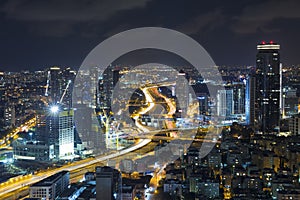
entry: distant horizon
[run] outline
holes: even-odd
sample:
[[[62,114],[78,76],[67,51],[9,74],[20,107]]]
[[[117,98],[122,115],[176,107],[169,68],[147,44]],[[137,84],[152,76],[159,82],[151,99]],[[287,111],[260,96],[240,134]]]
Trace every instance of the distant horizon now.
[[[23,69],[19,71],[12,71],[4,70],[0,70],[0,73],[11,73],[28,72],[33,72],[44,71],[52,67],[60,67],[62,69],[70,68],[77,71],[79,70],[80,66],[78,67],[66,66],[56,65],[52,65],[44,68],[30,69]],[[220,68],[220,67],[231,68],[239,68],[243,67],[246,68],[250,67],[254,67],[257,65],[238,65],[234,66],[228,65],[215,65]],[[300,67],[300,64],[284,65],[283,63],[283,67]],[[116,64],[113,66],[123,66],[121,67],[130,66],[136,66],[134,65]],[[183,67],[187,65],[169,65],[172,66]]]

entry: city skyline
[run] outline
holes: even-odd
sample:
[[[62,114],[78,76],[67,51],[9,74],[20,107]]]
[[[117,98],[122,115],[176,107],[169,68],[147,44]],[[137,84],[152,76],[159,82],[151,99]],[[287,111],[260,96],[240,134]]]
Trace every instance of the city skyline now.
[[[272,40],[282,44],[282,62],[287,65],[300,64],[299,58],[296,51],[299,45],[300,40],[297,34],[299,31],[300,17],[297,11],[300,2],[295,0],[283,1],[251,1],[247,0],[236,2],[211,1],[207,2],[192,1],[188,2],[174,1],[163,1],[151,0],[120,2],[112,4],[108,0],[98,3],[70,1],[58,2],[38,2],[26,0],[22,1],[4,1],[0,3],[0,22],[3,26],[3,30],[0,35],[0,41],[2,45],[0,52],[0,71],[9,70],[14,71],[42,69],[52,65],[79,67],[86,54],[99,43],[109,37],[119,32],[138,27],[156,26],[174,29],[190,36],[201,44],[209,53],[218,65],[234,66],[239,65],[255,65],[255,45],[264,40],[268,41]]]
[[[49,1],[27,0],[5,0],[0,2],[0,22],[2,29],[0,36],[0,199],[11,200],[47,199],[132,200],[182,199],[189,200],[209,199],[218,200],[267,200],[300,199],[300,58],[298,54],[300,23],[299,0],[249,0],[233,1],[133,0],[99,1],[55,0]]]
[[[211,72],[209,67],[206,76],[202,77],[197,69],[191,67],[167,66],[153,64],[136,67],[121,65],[110,65],[101,75],[96,67],[80,71],[58,66],[48,68],[42,71],[26,71],[14,73],[1,73],[0,86],[3,119],[1,123],[2,131],[0,158],[0,174],[4,175],[0,189],[1,198],[12,199],[42,197],[51,199],[75,197],[86,199],[117,199],[121,197],[131,199],[173,199],[183,196],[187,199],[231,199],[242,197],[249,199],[266,199],[298,198],[300,160],[299,153],[299,94],[298,90],[299,68],[283,67],[282,77],[279,81],[280,61],[279,44],[263,43],[256,47],[258,68],[254,71],[253,67],[219,68],[221,79],[215,82],[216,74]],[[268,110],[274,112],[254,119],[271,126],[266,131],[246,121],[248,110],[252,105],[271,105],[270,109],[260,108],[256,110]],[[270,116],[275,119],[278,113],[278,84],[280,80],[282,89],[280,100],[284,112],[281,114],[279,131],[273,129],[277,124],[277,120],[271,121]],[[89,95],[90,85],[88,81],[95,82],[96,90]],[[213,88],[218,91],[215,96],[209,92]],[[59,191],[53,188],[59,185]],[[75,74],[79,81],[74,81]],[[71,111],[69,105],[73,101]],[[277,105],[268,104],[272,101]],[[150,55],[157,55],[150,51]]]

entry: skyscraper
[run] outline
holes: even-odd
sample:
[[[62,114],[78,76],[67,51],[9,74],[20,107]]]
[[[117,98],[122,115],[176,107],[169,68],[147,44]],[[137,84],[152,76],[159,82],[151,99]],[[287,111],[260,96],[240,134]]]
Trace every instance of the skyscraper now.
[[[47,81],[49,81],[50,95],[50,101],[53,103],[58,103],[60,99],[61,95],[60,89],[61,75],[61,69],[58,67],[51,67],[49,71],[50,75],[48,78],[51,79]]]
[[[258,52],[256,58],[255,88],[255,123],[259,131],[266,133],[274,131],[274,129],[279,127],[280,113],[280,59],[279,52],[280,46],[272,41],[268,43],[263,42],[257,45]]]
[[[178,106],[180,109],[181,117],[184,117],[187,113],[189,105],[189,91],[188,78],[188,74],[186,74],[182,69],[178,72],[176,80],[175,94],[178,102]]]
[[[113,92],[115,86],[119,80],[120,76],[120,69],[119,67],[115,68],[114,66],[110,65],[103,73],[103,74],[99,79],[98,88],[99,86],[99,95],[98,100],[100,105],[96,105],[102,109],[106,109],[110,110],[111,108],[111,100]]]

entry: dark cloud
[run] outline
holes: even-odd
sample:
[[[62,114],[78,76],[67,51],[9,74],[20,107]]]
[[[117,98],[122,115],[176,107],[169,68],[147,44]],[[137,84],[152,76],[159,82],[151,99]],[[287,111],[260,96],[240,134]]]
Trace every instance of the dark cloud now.
[[[300,41],[298,34],[300,30],[300,1],[296,0],[212,0],[208,1],[190,0],[104,0],[97,1],[87,0],[52,0],[48,1],[38,0],[1,0],[0,5],[0,21],[1,27],[0,36],[0,66],[19,66],[19,69],[34,66],[64,65],[69,66],[79,66],[83,59],[91,49],[107,38],[119,32],[134,28],[149,26],[158,26],[177,30],[189,35],[199,42],[211,55],[218,65],[255,65],[256,44],[262,40],[273,40],[279,42],[282,47],[282,62],[296,64],[300,63],[298,52],[298,48]]]
[[[144,7],[149,0],[108,0],[95,1],[87,0],[83,1],[65,0],[64,1],[58,0],[47,1],[33,0],[10,0],[3,4],[0,10],[7,19],[21,21],[28,24],[29,32],[47,36],[56,36],[60,37],[68,35],[74,32],[74,27],[78,25],[84,25],[93,22],[100,22],[106,20],[121,11]]]
[[[274,20],[283,19],[289,20],[292,19],[300,19],[300,11],[299,13],[300,5],[300,0],[284,0],[286,1],[278,0],[269,0],[267,1],[263,1],[259,3],[248,6],[246,6],[240,16],[235,16],[236,22],[232,27],[236,33],[251,34],[256,33],[261,31],[264,32],[279,32],[281,28],[275,27],[270,26]]]
[[[115,1],[109,0],[94,1],[88,0],[83,1],[63,0],[65,1],[57,0],[46,1],[36,0],[10,0],[5,4],[3,6],[1,11],[5,13],[6,17],[19,20],[30,21],[79,21],[102,20],[106,19],[113,14],[121,10],[125,10],[145,6],[148,0],[113,0]]]
[[[224,22],[226,17],[222,12],[220,9],[216,9],[216,10],[198,15],[193,18],[189,20],[185,23],[175,28],[187,34],[196,34],[200,32],[204,32],[206,33],[212,31],[214,31],[215,28],[220,26],[223,25]]]

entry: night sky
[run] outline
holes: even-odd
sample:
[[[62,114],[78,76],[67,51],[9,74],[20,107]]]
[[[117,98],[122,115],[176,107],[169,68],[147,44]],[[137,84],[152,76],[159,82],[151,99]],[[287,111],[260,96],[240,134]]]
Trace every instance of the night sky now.
[[[209,0],[205,1],[199,0],[103,0],[99,1],[85,0],[80,1],[68,0],[0,0],[0,71],[13,71],[42,69],[54,65],[78,68],[85,57],[97,44],[116,33],[133,28],[149,26],[156,26],[174,29],[189,35],[200,43],[209,53],[218,65],[255,65],[256,44],[263,40],[268,41],[273,40],[281,45],[281,59],[284,65],[300,64],[299,48],[300,44],[300,1],[296,0]]]

